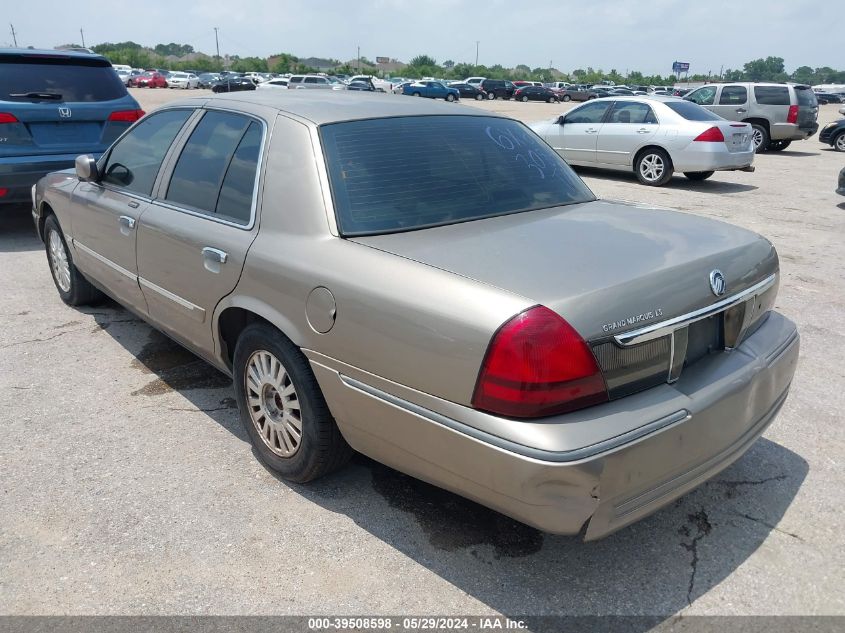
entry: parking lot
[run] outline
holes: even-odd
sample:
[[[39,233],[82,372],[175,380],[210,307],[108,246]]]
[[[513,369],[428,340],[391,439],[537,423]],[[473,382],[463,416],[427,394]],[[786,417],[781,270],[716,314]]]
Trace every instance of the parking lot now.
[[[801,360],[791,394],[777,420],[746,456],[707,484],[654,515],[597,543],[546,535],[461,498],[405,476],[360,456],[339,473],[305,486],[282,482],[259,464],[238,419],[229,380],[112,302],[76,311],[59,301],[27,209],[0,210],[0,421],[5,433],[0,448],[0,569],[0,612],[7,614],[642,614],[845,614],[843,532],[845,369],[845,199],[833,192],[845,157],[812,138],[781,152],[756,156],[756,173],[729,172],[695,184],[680,176],[662,189],[639,185],[634,175],[584,170],[578,172],[599,197],[635,201],[710,217],[758,231],[773,241],[780,255],[781,282],[777,308],[797,323],[802,337]],[[495,101],[470,104],[529,122],[552,117],[575,105]],[[131,89],[147,112],[167,101],[208,92]],[[837,105],[821,106],[820,126],[839,117]]]

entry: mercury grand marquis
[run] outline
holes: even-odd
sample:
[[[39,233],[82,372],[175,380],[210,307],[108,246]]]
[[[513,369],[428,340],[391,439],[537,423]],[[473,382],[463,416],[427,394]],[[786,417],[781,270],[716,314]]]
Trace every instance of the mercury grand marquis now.
[[[307,482],[342,466],[353,450],[548,532],[599,538],[647,515],[715,475],[741,456],[768,427],[784,402],[796,367],[800,340],[794,324],[774,310],[780,268],[774,245],[753,232],[702,217],[597,199],[554,150],[521,122],[472,108],[437,102],[320,91],[261,91],[183,101],[156,110],[132,126],[99,160],[80,155],[73,170],[49,174],[33,190],[33,215],[60,298],[74,306],[96,301],[104,292],[233,378],[240,416],[260,459],[290,481]]]

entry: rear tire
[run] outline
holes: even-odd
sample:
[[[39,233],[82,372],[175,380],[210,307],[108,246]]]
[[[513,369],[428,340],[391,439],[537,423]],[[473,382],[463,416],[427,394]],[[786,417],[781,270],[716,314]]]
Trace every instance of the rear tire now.
[[[238,338],[233,361],[234,387],[241,420],[261,461],[286,480],[303,483],[316,479],[337,469],[346,463],[353,452],[342,436],[330,412],[308,361],[299,349],[279,331],[266,323],[255,323],[247,327]]]
[[[834,150],[841,152],[845,152],[845,131],[838,133],[833,140],[831,144]]]
[[[567,102],[571,101],[571,96],[569,95],[564,95],[562,98],[563,102]]]
[[[65,304],[72,306],[79,306],[91,304],[101,299],[103,294],[96,288],[76,269],[70,251],[67,246],[63,233],[55,216],[51,214],[47,217],[44,227],[45,248],[48,262],[53,280],[60,297]]]
[[[487,99],[490,100],[494,100],[496,99],[496,95],[492,92],[491,92],[487,94]]]
[[[643,151],[637,158],[635,162],[635,172],[639,181],[643,184],[650,186],[662,186],[668,183],[671,179],[673,175],[673,168],[671,160],[669,156],[664,150],[657,148],[650,148]]]
[[[756,123],[752,123],[752,138],[755,149],[755,153],[763,153],[769,149],[770,138],[768,130],[763,126]]]
[[[530,99],[526,96],[523,96],[521,99],[522,102],[528,102],[529,100]]]
[[[477,93],[475,97],[476,100],[480,101],[484,99],[483,95],[481,93]]]
[[[712,171],[706,171],[704,172],[684,172],[684,176],[688,179],[692,181],[702,181],[708,179],[716,172]]]

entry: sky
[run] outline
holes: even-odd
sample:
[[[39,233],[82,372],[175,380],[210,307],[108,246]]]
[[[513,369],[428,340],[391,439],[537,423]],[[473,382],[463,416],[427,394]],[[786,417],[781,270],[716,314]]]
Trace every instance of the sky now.
[[[566,72],[579,68],[670,74],[673,61],[690,62],[690,73],[718,73],[721,68],[741,68],[746,61],[771,55],[783,57],[788,72],[799,66],[845,68],[845,53],[833,27],[841,18],[841,0],[493,0],[344,0],[143,0],[131,3],[78,0],[32,0],[25,2],[8,2],[2,16],[16,28],[18,45],[48,48],[67,43],[80,43],[80,27],[87,45],[131,40],[144,45],[173,42],[191,44],[198,52],[215,53],[214,27],[219,27],[220,53],[264,57],[283,51],[302,57],[325,57],[346,61],[356,58],[357,46],[369,60],[381,55],[407,62],[417,54],[426,53],[438,61],[475,62],[478,41],[478,62],[485,65],[554,67]],[[9,24],[0,29],[0,45],[12,45]]]

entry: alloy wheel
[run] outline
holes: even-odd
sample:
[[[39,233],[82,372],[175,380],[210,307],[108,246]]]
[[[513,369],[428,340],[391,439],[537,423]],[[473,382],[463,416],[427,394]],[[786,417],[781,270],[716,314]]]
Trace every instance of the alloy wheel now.
[[[640,161],[640,172],[643,178],[650,182],[655,182],[661,178],[665,170],[665,165],[663,160],[658,154],[648,154]]]
[[[255,428],[265,445],[276,455],[286,458],[292,457],[299,450],[302,440],[302,417],[299,398],[290,376],[280,361],[270,352],[263,350],[257,350],[249,357],[244,375],[248,411]]]
[[[845,152],[845,133],[840,133],[835,142],[835,148],[841,152]]]
[[[70,269],[68,256],[60,236],[57,231],[51,230],[49,237],[49,250],[50,262],[53,274],[57,284],[63,293],[69,293],[71,286]]]
[[[756,128],[752,129],[752,139],[755,149],[759,148],[762,144],[764,139],[762,131]]]

